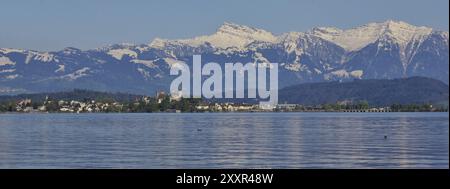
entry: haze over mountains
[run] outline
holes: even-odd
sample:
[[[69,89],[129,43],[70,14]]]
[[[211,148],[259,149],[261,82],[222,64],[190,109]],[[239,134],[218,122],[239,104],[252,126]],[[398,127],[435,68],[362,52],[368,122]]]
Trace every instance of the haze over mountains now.
[[[0,48],[0,94],[8,94],[65,91],[77,88],[116,92],[126,92],[138,94],[153,94],[157,90],[168,90],[170,83],[174,77],[169,75],[170,66],[179,60],[192,65],[192,55],[201,53],[203,62],[213,62],[224,63],[228,62],[279,63],[279,88],[302,83],[332,81],[343,81],[357,79],[388,79],[420,76],[433,78],[449,84],[449,40],[448,31],[438,31],[430,28],[414,26],[404,22],[391,20],[380,23],[372,23],[346,30],[329,27],[318,27],[305,32],[292,32],[276,35],[264,30],[225,22],[214,34],[179,40],[155,39],[148,44],[118,44],[96,49],[84,51],[72,47],[54,52],[41,52],[30,50]]]

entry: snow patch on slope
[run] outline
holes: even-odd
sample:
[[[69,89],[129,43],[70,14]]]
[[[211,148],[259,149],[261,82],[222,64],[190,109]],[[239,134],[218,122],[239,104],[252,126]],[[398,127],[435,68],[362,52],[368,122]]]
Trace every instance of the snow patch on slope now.
[[[182,61],[177,60],[170,58],[166,58],[162,59],[170,66],[168,67],[177,67],[181,69],[183,68],[181,64],[179,63],[185,63]]]
[[[142,68],[137,68],[137,70],[145,79],[149,79],[151,77],[150,73],[145,70]]]
[[[292,64],[287,64],[283,67],[288,70],[297,72],[302,71],[308,70],[306,69],[308,68],[304,65],[299,63],[296,63]]]
[[[364,70],[355,70],[351,72],[350,71],[350,75],[355,78],[361,79],[364,72],[362,71]]]
[[[115,59],[120,60],[122,59],[124,55],[127,55],[132,58],[137,58],[137,54],[136,52],[129,49],[113,49],[111,50],[110,50],[106,53],[108,54],[115,58]]]
[[[430,34],[432,30],[431,28],[414,26],[400,21],[394,21],[390,20],[385,22],[379,23],[371,23],[358,27],[351,29],[346,30],[342,30],[337,28],[325,27],[321,27],[315,28],[308,33],[332,42],[340,46],[349,51],[355,51],[360,49],[376,41],[384,36],[388,36],[392,38],[397,40],[398,43],[403,44],[407,43],[413,39],[421,36],[425,36]]]
[[[363,70],[356,70],[349,72],[348,71],[344,69],[339,69],[341,70],[336,70],[324,75],[324,79],[326,80],[330,80],[334,78],[343,78],[341,79],[347,78],[351,78],[349,77],[361,79],[363,75]]]
[[[58,65],[59,68],[53,72],[57,73],[61,72],[65,72],[65,65]]]
[[[17,70],[15,69],[6,69],[4,70],[0,70],[0,73],[9,73],[14,72]]]
[[[0,66],[11,65],[15,65],[15,62],[11,61],[8,57],[2,56],[4,57],[0,57]]]
[[[153,61],[149,60],[142,60],[138,59],[134,59],[130,61],[137,64],[142,64],[150,68],[154,68],[159,66],[155,65]]]
[[[16,52],[17,53],[24,53],[27,51],[20,49],[4,48],[0,48],[0,52],[1,52],[5,54]]]
[[[6,79],[11,80],[18,78],[20,76],[18,74],[14,74],[12,75],[8,75],[5,77]]]
[[[76,80],[77,79],[88,75],[88,71],[90,71],[90,68],[86,67],[83,68],[78,70],[70,74],[65,75],[60,77],[60,78],[69,80],[70,81]]]

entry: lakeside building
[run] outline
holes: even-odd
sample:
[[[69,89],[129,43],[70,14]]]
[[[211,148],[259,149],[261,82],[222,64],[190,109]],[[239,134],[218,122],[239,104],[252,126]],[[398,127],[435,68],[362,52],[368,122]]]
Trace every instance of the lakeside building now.
[[[284,103],[286,104],[277,104],[275,108],[276,110],[285,111],[293,111],[297,109],[299,105],[297,104],[288,104]]]
[[[165,99],[163,98],[166,98],[166,93],[163,91],[157,91],[155,95],[155,98],[158,104],[163,103],[161,102]]]

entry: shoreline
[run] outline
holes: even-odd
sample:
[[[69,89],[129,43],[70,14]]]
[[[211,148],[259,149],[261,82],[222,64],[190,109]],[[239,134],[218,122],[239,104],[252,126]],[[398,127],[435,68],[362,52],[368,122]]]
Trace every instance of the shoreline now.
[[[23,115],[28,114],[72,114],[76,115],[81,114],[227,114],[234,113],[238,114],[251,113],[277,113],[281,114],[288,113],[342,113],[342,114],[346,113],[357,114],[355,113],[362,114],[370,114],[393,113],[450,113],[447,111],[402,111],[392,112],[394,111],[388,112],[365,112],[361,111],[359,112],[337,111],[288,111],[290,112],[284,111],[285,112],[279,111],[235,111],[233,112],[82,112],[78,113],[70,112],[0,112],[0,115],[4,115],[19,114]]]

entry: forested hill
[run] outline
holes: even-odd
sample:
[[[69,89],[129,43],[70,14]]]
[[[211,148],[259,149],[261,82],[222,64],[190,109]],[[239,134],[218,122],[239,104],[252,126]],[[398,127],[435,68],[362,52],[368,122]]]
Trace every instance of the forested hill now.
[[[428,103],[448,106],[449,96],[449,87],[441,81],[433,79],[421,77],[410,77],[412,78],[385,80],[356,80],[349,82],[330,82],[301,84],[281,89],[279,92],[279,103],[290,103],[306,105],[314,105],[344,103],[357,103],[362,101],[366,101],[372,106],[389,106],[395,104],[423,104]],[[90,100],[103,101],[107,100],[119,102],[127,102],[143,97],[139,95],[124,93],[111,93],[77,89],[72,91],[49,93],[25,94],[10,96],[0,96],[0,102],[21,100],[22,99],[30,99],[34,102],[42,102],[47,95],[49,98],[68,101],[72,100],[83,101]],[[227,99],[227,101],[232,101],[232,99]]]
[[[425,103],[438,104],[444,104],[448,106],[449,96],[449,86],[438,80],[421,77],[410,77],[412,78],[385,80],[377,80],[373,79],[367,80],[356,80],[349,82],[335,82],[313,83],[301,84],[285,88],[279,91],[279,103],[292,103],[308,105],[325,104],[331,103],[366,101],[371,105],[379,106],[397,104],[421,104]]]

